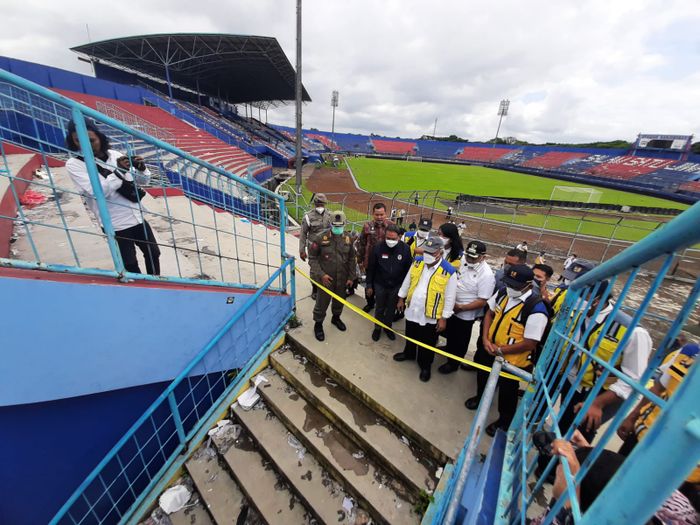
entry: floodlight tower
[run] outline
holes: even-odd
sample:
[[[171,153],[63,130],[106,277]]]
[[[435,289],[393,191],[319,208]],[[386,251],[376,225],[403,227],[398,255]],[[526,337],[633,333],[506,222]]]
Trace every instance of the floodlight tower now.
[[[510,101],[506,99],[500,101],[498,112],[499,117],[499,121],[493,147],[495,148],[496,144],[497,144],[498,136],[500,129],[503,116],[507,116],[509,107]]]
[[[333,90],[332,93],[331,103],[332,109],[332,141],[334,144],[334,131],[335,113],[337,106],[338,108],[339,93],[337,90]]]
[[[297,0],[296,5],[296,65],[295,88],[295,119],[296,123],[295,138],[296,147],[295,164],[295,182],[297,195],[301,194],[302,176],[302,99],[303,95],[302,90],[302,0]]]

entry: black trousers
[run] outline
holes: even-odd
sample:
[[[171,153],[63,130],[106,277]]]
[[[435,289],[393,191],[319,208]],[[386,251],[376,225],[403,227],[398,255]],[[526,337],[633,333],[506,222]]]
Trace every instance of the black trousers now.
[[[578,403],[584,403],[590,393],[587,389],[581,392],[574,392],[571,402],[565,407],[559,421],[559,428],[561,433],[564,434],[572,424],[577,414],[574,409]],[[609,404],[604,408],[601,421],[601,425],[613,418],[623,403],[623,399],[617,398],[617,401]],[[587,440],[592,443],[598,430],[587,431],[581,426],[577,428]],[[564,382],[560,399],[562,403],[572,387],[567,378]]]
[[[406,336],[426,344],[434,347],[437,343],[438,335],[436,328],[436,324],[426,324],[424,327],[412,321],[406,320],[406,326],[405,330]],[[423,348],[407,340],[403,352],[411,359],[417,358],[418,366],[423,370],[430,370],[435,354],[434,352]]]
[[[463,320],[453,315],[447,320],[447,324],[445,334],[447,341],[446,351],[451,354],[462,358],[465,356],[470,342],[474,320]],[[456,361],[448,359],[448,363],[455,369],[460,364]]]
[[[398,301],[398,292],[400,288],[400,285],[393,288],[386,288],[375,282],[374,289],[374,296],[376,303],[375,318],[388,326],[391,326],[394,318],[396,306]]]
[[[126,271],[134,273],[142,273],[136,255],[136,247],[138,247],[144,256],[147,274],[154,275],[160,275],[160,262],[159,264],[160,251],[153,232],[148,222],[146,220],[142,223],[123,230],[115,231],[116,239],[124,264]]]
[[[367,304],[370,308],[374,308],[375,306],[375,295],[373,295],[370,297],[367,296],[367,288],[365,285],[365,297]]]
[[[519,399],[518,394],[519,382],[511,379],[499,377],[497,385],[498,389],[499,426],[505,430],[509,427],[515,415]],[[475,357],[474,362],[491,367],[495,361],[495,357],[488,353],[482,345],[478,345]],[[477,368],[477,395],[480,399],[484,392],[490,373]]]

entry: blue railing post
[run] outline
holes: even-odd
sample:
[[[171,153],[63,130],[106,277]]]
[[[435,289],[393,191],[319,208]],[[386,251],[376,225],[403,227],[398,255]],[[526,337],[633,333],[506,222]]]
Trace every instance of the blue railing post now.
[[[120,276],[124,275],[125,269],[122,257],[116,241],[114,230],[100,181],[91,144],[85,123],[84,116],[78,107],[72,107],[72,115],[83,157],[93,190],[94,198],[97,204],[100,215],[100,219],[105,233],[116,271]]]
[[[182,421],[177,403],[174,396],[174,392],[170,391],[168,394],[168,402],[173,418],[176,428],[178,436],[180,443],[184,445],[186,442],[186,435]]]

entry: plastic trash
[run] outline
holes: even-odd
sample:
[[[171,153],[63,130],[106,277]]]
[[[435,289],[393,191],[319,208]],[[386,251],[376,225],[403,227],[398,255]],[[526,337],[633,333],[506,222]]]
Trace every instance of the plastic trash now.
[[[407,446],[410,446],[410,443],[407,437],[402,435],[400,439],[401,439],[402,443]]]
[[[363,459],[365,457],[364,452],[360,451],[352,453],[352,457],[359,460],[359,459]]]
[[[237,401],[243,410],[249,410],[260,400],[260,396],[257,392],[257,388],[259,384],[263,382],[267,382],[267,380],[261,373],[253,380],[253,385],[240,396]]]
[[[325,383],[332,387],[337,387],[338,385],[337,383],[333,381],[330,377],[326,377],[325,379]]]
[[[353,508],[354,508],[354,503],[352,499],[344,496],[342,504],[342,508],[349,514],[351,513]]]
[[[190,491],[183,485],[177,485],[165,491],[159,498],[159,506],[167,515],[178,511],[185,507],[191,496]]]
[[[287,439],[288,444],[296,450],[297,457],[298,461],[302,461],[304,459],[306,451],[305,447],[289,432]]]
[[[48,200],[46,196],[40,193],[30,190],[26,190],[20,199],[20,203],[24,206],[28,208],[42,204]]]
[[[440,479],[443,473],[443,467],[439,467],[436,471],[435,473],[435,477],[438,479]]]

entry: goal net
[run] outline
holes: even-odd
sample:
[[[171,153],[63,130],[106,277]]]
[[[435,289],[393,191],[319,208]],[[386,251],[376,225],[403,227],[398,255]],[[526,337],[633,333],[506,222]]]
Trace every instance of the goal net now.
[[[591,203],[599,203],[603,192],[594,188],[588,187],[564,186],[558,185],[553,188],[550,196],[550,200]]]
[[[422,157],[420,156],[406,156],[406,160],[409,161],[422,162]]]

